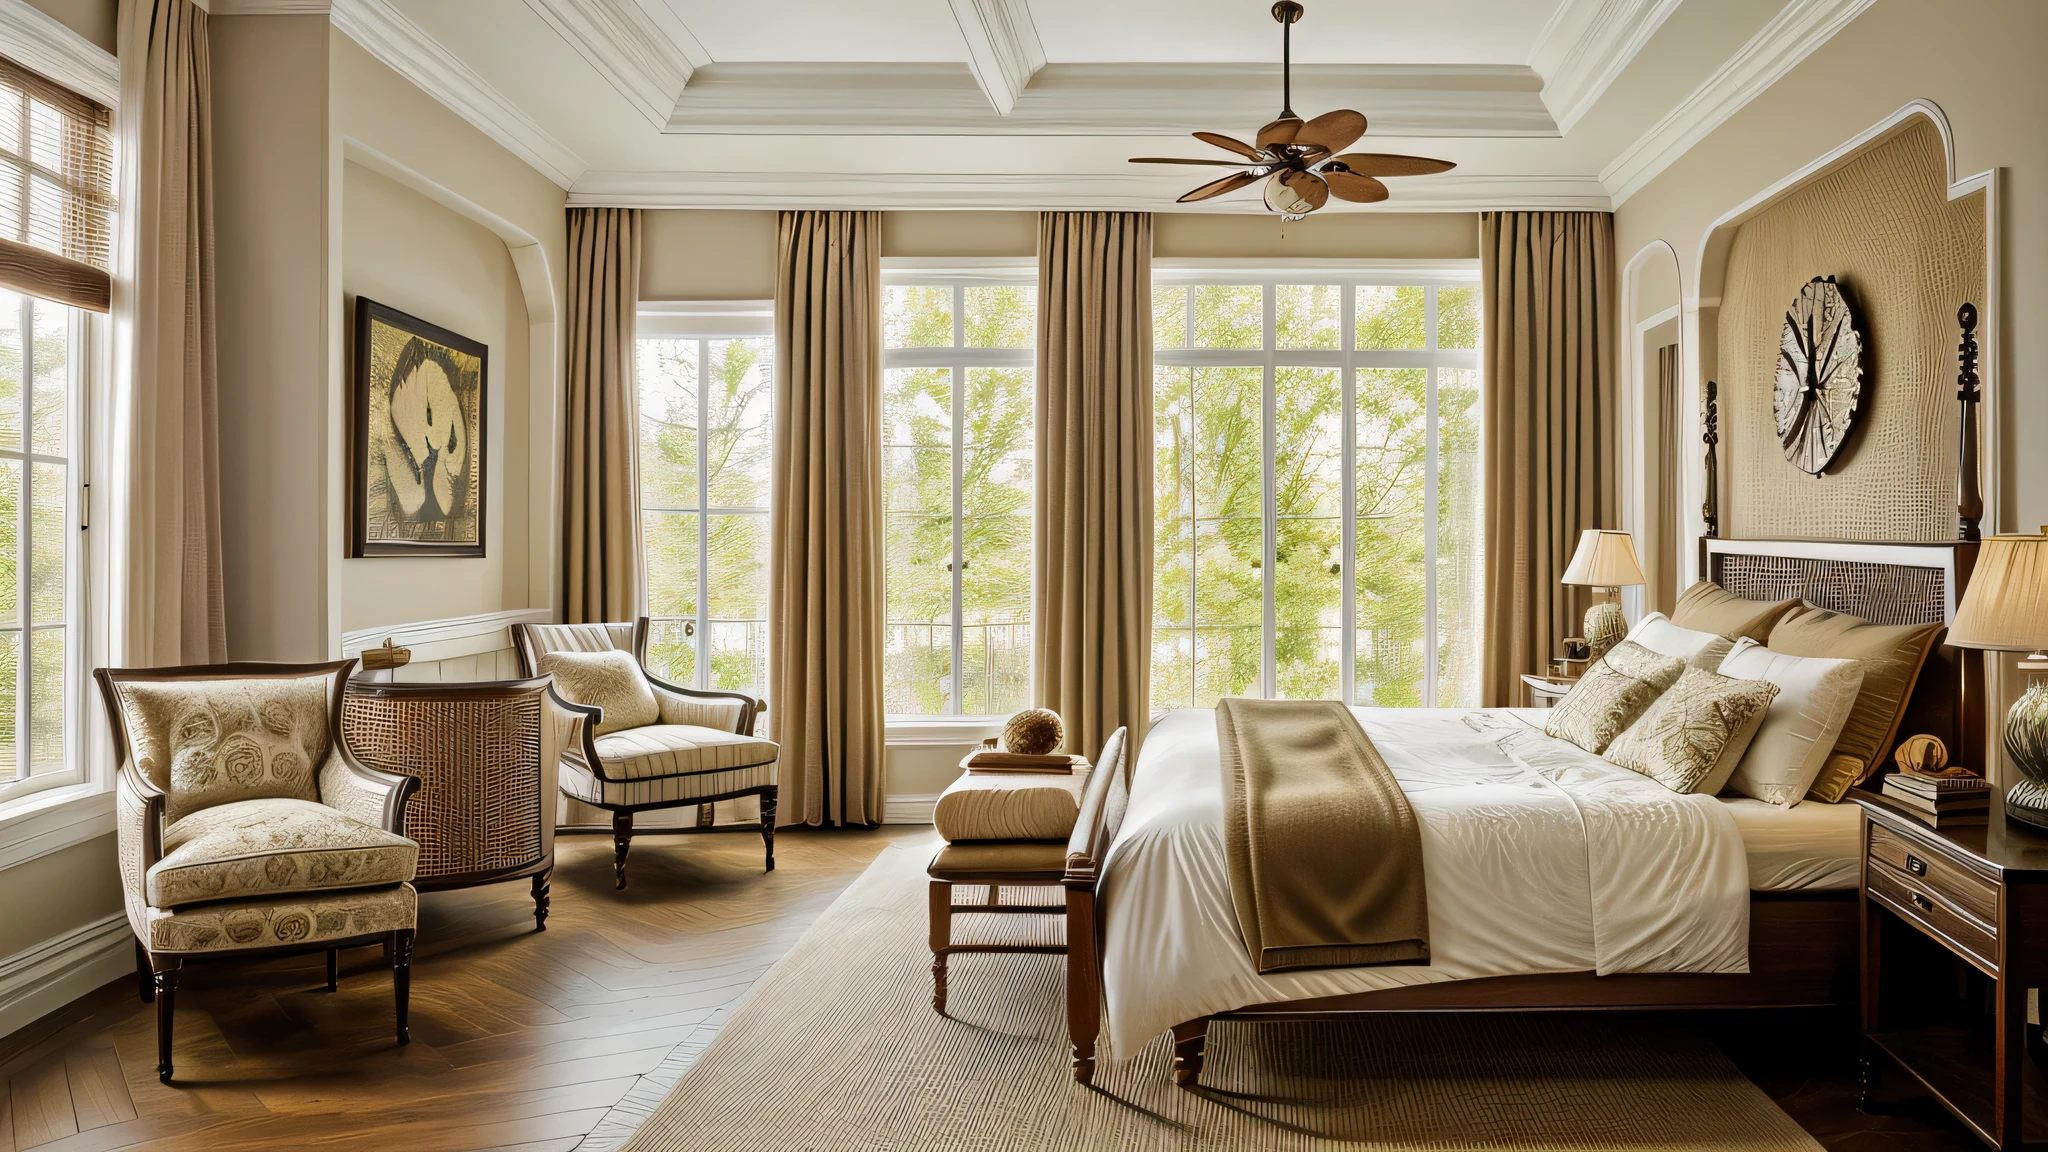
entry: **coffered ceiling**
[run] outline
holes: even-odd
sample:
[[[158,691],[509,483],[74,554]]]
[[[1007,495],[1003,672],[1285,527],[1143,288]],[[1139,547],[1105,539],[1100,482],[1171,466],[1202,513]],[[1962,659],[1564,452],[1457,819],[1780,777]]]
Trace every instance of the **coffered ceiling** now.
[[[570,191],[573,203],[736,207],[1171,208],[1199,170],[1128,165],[1129,155],[1220,156],[1185,134],[1199,127],[1249,137],[1280,108],[1280,32],[1264,0],[332,0],[332,18],[344,31]],[[1441,156],[1460,165],[1452,174],[1396,182],[1391,201],[1342,211],[1613,206],[1851,20],[1872,0],[1311,0],[1295,34],[1294,107],[1306,116],[1340,106],[1362,110],[1387,150]],[[216,14],[306,9],[310,0],[212,0]],[[1247,192],[1200,205],[1203,211],[1260,211]]]

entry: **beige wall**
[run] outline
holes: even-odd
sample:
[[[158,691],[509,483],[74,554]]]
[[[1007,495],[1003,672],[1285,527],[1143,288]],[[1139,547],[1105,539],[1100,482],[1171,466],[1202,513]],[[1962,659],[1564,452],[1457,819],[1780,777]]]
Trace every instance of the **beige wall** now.
[[[95,45],[110,53],[116,51],[118,0],[28,0],[29,4],[62,23]]]
[[[344,630],[497,611],[528,606],[528,537],[535,527],[529,509],[528,453],[508,454],[507,444],[525,446],[529,421],[530,380],[527,312],[507,245],[489,229],[392,180],[353,163],[344,164],[342,273],[349,379],[353,383],[356,299],[365,296],[487,345],[485,528],[484,558],[369,558],[345,560],[343,568],[342,626]]]
[[[113,834],[109,834],[43,855],[0,873],[0,882],[7,894],[7,915],[0,918],[0,959],[122,910],[122,900]]]
[[[1322,259],[1437,259],[1478,257],[1478,216],[1471,213],[1380,213],[1358,212],[1314,216],[1290,223],[1268,215],[1232,214],[1162,213],[1155,217],[1154,254],[1157,258]]]
[[[774,211],[656,210],[643,213],[641,298],[647,300],[770,300],[775,296],[777,215]]]

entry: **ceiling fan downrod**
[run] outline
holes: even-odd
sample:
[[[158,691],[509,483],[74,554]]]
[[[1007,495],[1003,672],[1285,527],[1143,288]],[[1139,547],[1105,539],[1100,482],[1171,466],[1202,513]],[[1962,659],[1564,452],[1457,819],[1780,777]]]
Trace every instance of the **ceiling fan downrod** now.
[[[1280,114],[1281,119],[1295,118],[1295,114],[1291,108],[1291,26],[1301,19],[1305,11],[1303,5],[1293,0],[1277,0],[1271,10],[1274,19],[1283,25],[1283,108]]]

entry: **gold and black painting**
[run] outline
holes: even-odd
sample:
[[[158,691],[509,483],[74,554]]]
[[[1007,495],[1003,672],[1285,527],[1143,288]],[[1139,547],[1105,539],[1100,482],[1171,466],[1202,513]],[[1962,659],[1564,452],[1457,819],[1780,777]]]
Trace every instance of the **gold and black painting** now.
[[[360,296],[355,310],[354,500],[351,556],[484,556],[486,345]]]

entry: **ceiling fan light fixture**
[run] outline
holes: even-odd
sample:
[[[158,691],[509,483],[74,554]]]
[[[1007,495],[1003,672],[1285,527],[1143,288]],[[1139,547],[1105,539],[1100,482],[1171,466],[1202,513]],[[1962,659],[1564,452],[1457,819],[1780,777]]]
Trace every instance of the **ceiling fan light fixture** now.
[[[1263,192],[1265,205],[1272,211],[1289,220],[1299,220],[1322,206],[1328,200],[1328,186],[1320,176],[1312,172],[1279,171],[1266,180]]]

